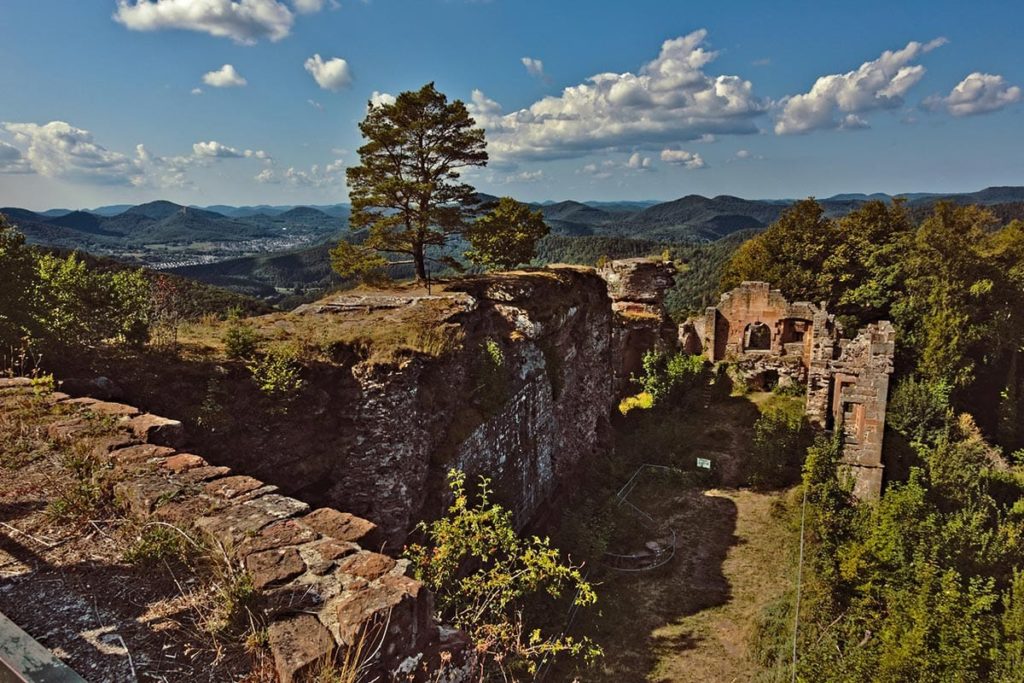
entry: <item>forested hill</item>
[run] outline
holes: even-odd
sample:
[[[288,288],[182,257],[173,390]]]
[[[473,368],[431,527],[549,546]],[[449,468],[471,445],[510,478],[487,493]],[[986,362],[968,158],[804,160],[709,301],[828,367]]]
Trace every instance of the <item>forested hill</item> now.
[[[107,253],[156,245],[183,245],[200,242],[243,242],[255,240],[293,240],[337,235],[347,226],[347,210],[332,209],[332,215],[312,207],[295,207],[280,212],[268,206],[268,211],[254,213],[222,207],[234,215],[159,200],[131,207],[112,213],[105,206],[95,211],[49,211],[39,213],[20,208],[8,207],[0,210],[33,244]]]

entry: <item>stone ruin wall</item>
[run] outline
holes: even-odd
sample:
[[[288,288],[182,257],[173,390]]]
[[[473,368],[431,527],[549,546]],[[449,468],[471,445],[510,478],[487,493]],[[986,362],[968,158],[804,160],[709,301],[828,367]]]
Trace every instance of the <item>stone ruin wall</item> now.
[[[895,350],[895,332],[890,322],[884,321],[865,326],[853,340],[841,339],[841,330],[824,306],[805,302],[789,303],[779,290],[773,290],[766,282],[746,281],[736,288],[723,294],[718,305],[707,308],[704,315],[689,320],[679,327],[681,348],[692,353],[702,353],[712,362],[726,361],[734,364],[749,381],[757,385],[769,372],[777,377],[779,384],[799,383],[807,386],[805,413],[812,426],[824,430],[842,429],[844,444],[844,462],[854,479],[854,494],[861,498],[880,497],[883,481],[882,443],[889,382]]]
[[[446,682],[462,681],[473,661],[464,637],[435,623],[431,595],[420,583],[406,576],[407,563],[366,548],[397,548],[415,521],[431,516],[448,467],[491,478],[498,499],[512,509],[519,524],[529,523],[586,460],[604,447],[617,386],[637,370],[643,351],[675,342],[675,332],[664,313],[661,300],[675,273],[672,266],[642,259],[611,263],[599,278],[590,269],[558,268],[536,277],[496,277],[467,282],[464,291],[452,293],[463,305],[456,318],[466,333],[465,345],[472,354],[485,339],[499,341],[509,377],[508,396],[500,408],[452,444],[453,408],[472,391],[471,360],[461,354],[446,360],[416,357],[394,364],[356,364],[350,369],[359,395],[339,409],[351,411],[346,438],[347,450],[334,453],[333,460],[284,466],[295,454],[281,453],[282,461],[269,469],[289,472],[283,479],[317,478],[328,482],[328,496],[341,506],[315,508],[267,483],[179,449],[188,441],[181,422],[148,414],[126,404],[55,393],[53,399],[80,411],[56,426],[56,438],[74,439],[87,412],[117,417],[119,436],[105,444],[102,454],[123,478],[116,491],[132,516],[192,529],[228,549],[267,597],[270,646],[281,681],[296,681],[325,657],[352,644],[366,629],[389,624],[377,667],[387,679],[420,680],[424,670],[437,674],[441,652],[451,656]],[[376,304],[360,294],[361,301],[333,300],[297,312],[304,315],[326,315]],[[0,391],[30,390],[29,381],[0,380]]]
[[[382,645],[369,668],[384,680],[457,682],[469,679],[473,657],[464,634],[444,628],[434,621],[432,595],[420,582],[406,576],[407,564],[366,548],[379,547],[382,539],[377,524],[331,507],[312,510],[307,503],[279,494],[277,487],[208,462],[201,456],[180,450],[186,438],[180,422],[139,411],[134,406],[55,392],[47,399],[74,411],[48,427],[48,435],[54,440],[71,440],[91,428],[90,414],[115,419],[116,427],[95,446],[94,456],[108,463],[118,481],[113,490],[131,517],[144,522],[163,522],[203,537],[250,573],[267,617],[269,646],[280,682],[298,681],[336,653],[355,645],[364,632]],[[30,378],[0,379],[0,408],[4,396],[34,392]]]
[[[674,277],[677,271],[673,263],[647,258],[633,258],[609,261],[598,269],[598,274],[607,284],[613,315],[612,335],[613,379],[615,396],[620,397],[626,394],[631,383],[631,377],[641,372],[643,353],[653,349],[674,350],[679,345],[677,328],[668,317],[664,307],[665,292],[674,284]]]

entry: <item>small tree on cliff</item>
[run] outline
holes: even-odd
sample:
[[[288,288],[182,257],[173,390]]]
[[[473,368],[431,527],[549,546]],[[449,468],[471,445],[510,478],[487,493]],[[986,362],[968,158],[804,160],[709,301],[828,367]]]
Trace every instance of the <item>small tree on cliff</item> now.
[[[341,276],[368,278],[386,276],[387,267],[401,263],[413,263],[417,279],[426,279],[427,247],[443,247],[451,237],[464,231],[475,189],[459,179],[459,170],[473,166],[485,166],[488,158],[483,129],[477,127],[462,101],[451,102],[430,83],[417,91],[402,92],[393,104],[370,105],[367,117],[358,125],[367,142],[359,148],[360,164],[346,170],[352,208],[350,227],[355,231],[369,229],[364,239],[358,245],[343,240],[331,253],[332,265]],[[409,260],[394,260],[395,254],[408,256]]]
[[[465,235],[472,247],[465,255],[474,263],[487,267],[494,267],[507,270],[535,258],[537,241],[549,233],[541,211],[532,211],[525,205],[509,197],[501,197],[496,207],[466,228]]]

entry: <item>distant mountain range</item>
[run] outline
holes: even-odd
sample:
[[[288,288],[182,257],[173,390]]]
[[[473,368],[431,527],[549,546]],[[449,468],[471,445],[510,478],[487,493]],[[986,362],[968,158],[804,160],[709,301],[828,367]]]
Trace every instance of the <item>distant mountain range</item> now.
[[[266,296],[296,287],[320,287],[332,281],[327,255],[328,246],[346,233],[350,208],[347,204],[312,206],[185,206],[166,201],[155,201],[144,204],[103,206],[89,211],[60,209],[36,212],[18,208],[0,208],[33,244],[88,251],[175,272],[207,282]],[[556,236],[651,240],[661,243],[709,243],[731,235],[751,234],[774,222],[795,199],[753,200],[725,195],[710,198],[691,194],[672,201],[570,201],[535,203]],[[977,192],[953,194],[917,193],[902,196],[911,208],[923,211],[937,200],[989,206],[1001,220],[1024,217],[1024,187],[990,187]],[[839,217],[872,200],[892,201],[895,195],[848,193],[819,200],[828,215]],[[497,198],[490,195],[478,194],[482,206]]]
[[[308,245],[340,235],[347,226],[348,207],[337,205],[329,207],[331,214],[314,207],[226,207],[232,214],[163,201],[155,201],[135,206],[110,206],[91,211],[52,210],[39,213],[12,207],[0,209],[26,236],[29,243],[67,249],[75,249],[132,260],[156,267],[224,259],[240,255],[284,250]]]

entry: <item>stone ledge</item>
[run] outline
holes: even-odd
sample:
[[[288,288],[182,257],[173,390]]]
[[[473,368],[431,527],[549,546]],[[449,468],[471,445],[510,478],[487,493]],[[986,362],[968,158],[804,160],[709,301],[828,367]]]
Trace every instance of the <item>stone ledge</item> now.
[[[262,595],[272,657],[280,681],[287,683],[302,680],[320,663],[367,635],[381,639],[370,667],[389,680],[402,673],[402,680],[419,681],[436,680],[444,662],[459,662],[461,668],[446,670],[443,680],[456,683],[467,679],[473,656],[468,639],[442,631],[434,620],[432,595],[417,581],[405,575],[407,562],[363,549],[360,544],[378,544],[380,534],[374,522],[329,507],[310,511],[307,503],[276,493],[276,487],[210,463],[201,456],[177,450],[185,440],[181,422],[145,413],[130,405],[51,394],[51,400],[75,411],[50,425],[50,436],[66,441],[95,426],[87,414],[118,418],[111,434],[99,436],[92,452],[110,463],[121,478],[114,492],[134,517],[161,521],[201,533],[222,547],[249,572]],[[28,392],[31,380],[2,378],[0,388]],[[405,673],[410,662],[419,663],[414,671]]]

